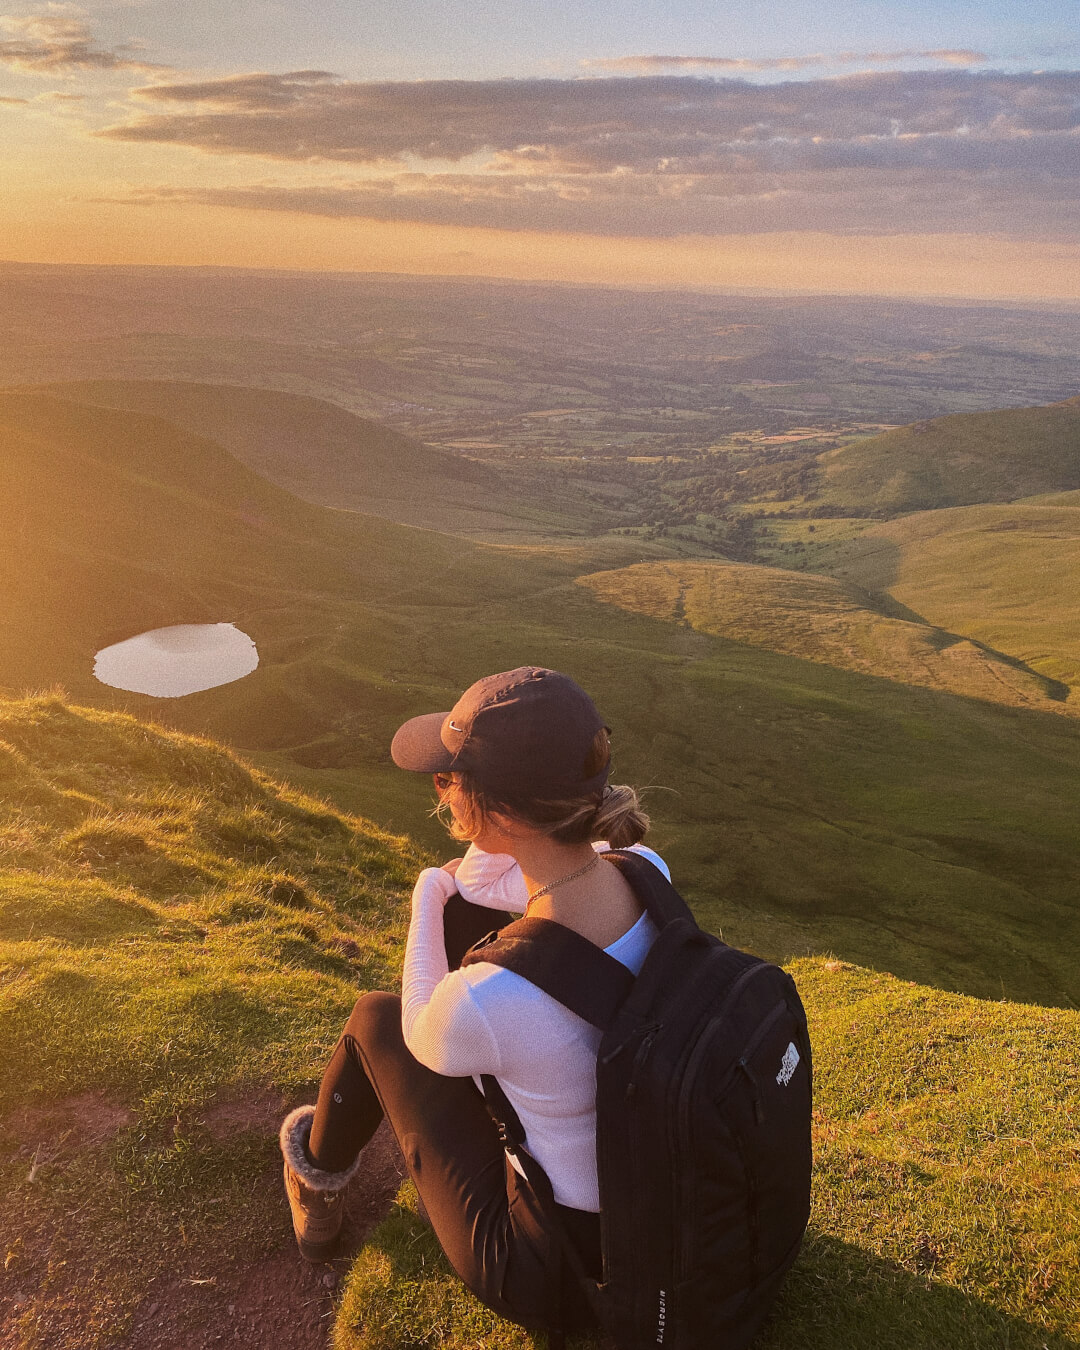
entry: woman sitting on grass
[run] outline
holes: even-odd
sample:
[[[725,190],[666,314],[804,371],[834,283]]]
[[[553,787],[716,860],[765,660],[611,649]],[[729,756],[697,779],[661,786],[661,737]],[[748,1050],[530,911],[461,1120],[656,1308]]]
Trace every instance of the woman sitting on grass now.
[[[561,1217],[589,1272],[601,1276],[595,1113],[597,1030],[514,972],[481,961],[458,969],[467,950],[488,932],[510,921],[509,909],[557,921],[604,949],[637,974],[657,932],[618,868],[601,864],[603,849],[636,846],[649,826],[633,788],[608,786],[609,734],[589,696],[570,678],[548,669],[525,667],[479,680],[450,711],[413,718],[398,730],[391,751],[399,767],[432,774],[453,838],[472,844],[464,858],[421,872],[414,889],[401,998],[377,991],[360,997],[322,1079],[317,1105],[294,1110],[280,1129],[287,1189],[299,1251],[311,1261],[330,1259],[341,1228],[343,1190],[361,1164],[360,1152],[386,1114],[436,1235],[453,1268],[480,1300],[506,1319],[539,1329],[553,1324],[560,1257],[524,1182],[507,1158],[478,1086],[479,1075],[494,1074],[521,1119],[531,1152],[549,1176]],[[592,1316],[575,1281],[567,1281],[562,1320],[569,1329],[592,1325]],[[648,849],[637,849],[665,872],[663,861]]]

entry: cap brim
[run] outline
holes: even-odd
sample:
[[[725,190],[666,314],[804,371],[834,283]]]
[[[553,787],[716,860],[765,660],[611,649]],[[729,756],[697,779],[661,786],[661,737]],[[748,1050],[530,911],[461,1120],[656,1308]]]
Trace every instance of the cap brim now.
[[[448,771],[451,767],[455,754],[442,743],[441,729],[449,713],[441,712],[418,716],[403,724],[396,733],[391,744],[391,756],[397,766],[407,770],[431,773]]]

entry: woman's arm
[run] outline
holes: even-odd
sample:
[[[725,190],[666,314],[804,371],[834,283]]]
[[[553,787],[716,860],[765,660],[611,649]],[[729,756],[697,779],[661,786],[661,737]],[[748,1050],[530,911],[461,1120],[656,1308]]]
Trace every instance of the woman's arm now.
[[[527,902],[527,894],[520,867],[512,856],[504,854],[487,853],[471,844],[457,867],[456,879],[459,893],[472,904],[504,912],[523,913]]]
[[[468,983],[461,971],[450,972],[445,947],[443,913],[447,899],[457,891],[456,879],[443,869],[429,868],[421,873],[413,890],[411,923],[406,945],[402,987],[402,1027],[405,1044],[416,1059],[434,1071],[451,1077],[499,1071],[498,1050],[492,1030],[473,999]]]

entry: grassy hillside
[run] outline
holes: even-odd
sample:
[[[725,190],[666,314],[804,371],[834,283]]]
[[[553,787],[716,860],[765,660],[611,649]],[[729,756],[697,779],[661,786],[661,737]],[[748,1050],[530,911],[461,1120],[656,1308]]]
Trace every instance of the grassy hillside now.
[[[696,630],[851,671],[1009,705],[1051,711],[1079,711],[1060,684],[995,651],[939,628],[883,611],[881,600],[864,588],[836,578],[755,565],[710,562],[670,561],[641,564],[585,576],[578,581],[604,600],[629,610],[686,624]]]
[[[158,624],[228,617],[247,623],[262,610],[287,611],[293,604],[332,603],[376,580],[384,584],[406,575],[405,550],[395,552],[380,521],[361,531],[351,517],[317,510],[276,489],[215,446],[158,420],[83,407],[41,395],[0,396],[0,504],[7,527],[0,535],[0,556],[7,581],[0,597],[0,622],[6,639],[1,680],[10,686],[50,677],[68,682],[85,672],[87,647]],[[453,545],[438,536],[429,541],[436,561],[453,570]]]
[[[274,1104],[307,1097],[360,987],[392,987],[399,967],[408,891],[421,858],[409,844],[255,775],[223,749],[119,716],[38,700],[0,703],[0,1226],[5,1261],[0,1285],[3,1346],[112,1346],[129,1328],[139,1306],[171,1281],[195,1300],[199,1281],[238,1256],[253,1260],[279,1245],[287,1224],[274,1167]]]
[[[1062,493],[1007,505],[984,505],[918,513],[895,521],[867,524],[857,530],[819,531],[812,536],[793,522],[786,533],[790,540],[799,532],[802,557],[810,568],[822,570],[875,592],[883,592],[927,621],[992,647],[1067,688],[1069,708],[1075,706],[1080,679],[1080,504],[1078,493]]]
[[[507,475],[383,427],[322,399],[233,385],[154,381],[85,381],[46,387],[46,391],[84,404],[135,411],[163,418],[185,430],[216,441],[254,471],[308,501],[456,534],[573,534],[591,530],[598,518],[596,509],[555,484],[544,497],[525,491]]]
[[[822,455],[819,502],[851,510],[855,514],[885,515],[983,502],[1002,502],[1033,495],[1080,488],[1080,398],[1048,406],[951,415],[908,425]]]
[[[435,845],[440,835],[424,818],[424,785],[392,768],[387,750],[394,728],[410,714],[447,706],[480,674],[528,662],[565,668],[592,691],[615,733],[617,777],[646,787],[658,844],[676,865],[691,900],[733,941],[775,956],[827,952],[924,982],[979,995],[1080,1003],[1070,945],[1078,933],[1080,785],[1075,772],[1080,732],[1064,718],[899,684],[694,631],[611,606],[573,581],[601,561],[584,549],[537,553],[486,546],[300,502],[254,476],[224,451],[156,419],[26,395],[3,399],[0,439],[10,529],[0,546],[9,583],[0,596],[8,643],[0,648],[0,684],[14,690],[62,681],[80,698],[223,736],[281,774],[393,829]],[[262,660],[258,672],[229,686],[170,702],[108,690],[89,676],[95,647],[151,625],[204,619],[237,621],[257,641]],[[601,540],[607,570],[634,560],[633,541]]]
[[[407,608],[417,591],[435,588],[451,610],[472,596],[481,549],[432,533],[308,504],[269,483],[218,446],[155,417],[86,407],[41,394],[0,394],[0,508],[7,527],[0,535],[0,635],[0,690],[63,684],[78,695],[110,700],[109,706],[162,709],[161,701],[110,694],[92,680],[92,656],[99,647],[153,626],[231,619],[255,638],[264,664],[241,687],[171,705],[189,727],[211,729],[270,745],[304,743],[321,734],[349,701],[351,681],[341,668],[338,650],[347,626],[354,657],[389,640],[386,618],[372,607],[390,600]],[[485,565],[491,597],[518,595],[534,578],[511,554]],[[366,699],[395,704],[394,692],[380,670]]]
[[[288,1103],[307,1099],[358,989],[397,985],[410,879],[425,860],[413,846],[255,774],[221,747],[48,698],[0,703],[0,1227],[0,1346],[82,1350],[159,1345],[295,1346],[308,1288],[287,1299],[296,1269],[276,1157],[275,1122]],[[1080,1334],[1080,1210],[1076,1207],[1080,1013],[955,997],[820,957],[792,966],[806,1000],[817,1055],[817,1161],[812,1232],[765,1345],[780,1350],[903,1350],[1074,1347]],[[528,1339],[494,1321],[450,1280],[406,1194],[360,1253],[336,1315],[337,1350],[425,1345],[526,1347]],[[257,1280],[260,1297],[248,1297],[242,1322],[227,1300]]]
[[[1076,1104],[1080,1096],[1080,1015],[948,996],[832,960],[801,960],[789,966],[803,994],[815,1049],[815,1170],[811,1224],[802,1255],[788,1279],[772,1323],[757,1344],[764,1350],[985,1350],[1074,1350],[1080,1342],[1080,1161]],[[459,1350],[482,1343],[503,1350],[527,1350],[531,1338],[487,1312],[457,1286],[430,1233],[415,1213],[415,1193],[407,1183],[392,1214],[369,1239],[350,1276],[335,1326],[334,1350],[394,1350],[401,1345]]]

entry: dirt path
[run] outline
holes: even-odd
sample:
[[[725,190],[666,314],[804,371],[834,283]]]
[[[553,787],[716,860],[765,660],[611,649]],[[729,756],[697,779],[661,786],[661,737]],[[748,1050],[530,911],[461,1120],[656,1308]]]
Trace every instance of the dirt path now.
[[[343,1256],[332,1263],[314,1266],[299,1257],[283,1206],[282,1245],[253,1263],[233,1262],[217,1268],[204,1284],[187,1275],[169,1281],[157,1280],[137,1312],[130,1334],[119,1345],[119,1350],[267,1350],[326,1350],[331,1331],[335,1293],[365,1235],[387,1212],[406,1172],[389,1126],[385,1122],[364,1150],[365,1166],[348,1191]]]
[[[406,1171],[389,1126],[384,1122],[364,1151],[364,1165],[349,1188],[341,1259],[313,1267],[299,1256],[292,1235],[279,1160],[270,1164],[258,1183],[259,1190],[279,1198],[270,1252],[263,1243],[255,1260],[214,1258],[211,1252],[191,1253],[179,1246],[167,1273],[151,1275],[122,1339],[109,1336],[108,1321],[124,1317],[106,1289],[95,1292],[95,1254],[55,1231],[55,1222],[34,1215],[32,1203],[13,1232],[0,1232],[0,1350],[72,1350],[100,1344],[103,1336],[118,1350],[327,1350],[337,1290],[367,1233],[388,1212]],[[103,1143],[131,1121],[131,1113],[90,1092],[44,1106],[21,1108],[4,1122],[4,1138],[19,1166],[30,1170]],[[270,1088],[214,1104],[203,1116],[204,1125],[223,1138],[245,1129],[273,1136],[288,1104]],[[163,1252],[147,1252],[149,1268],[161,1272]]]

